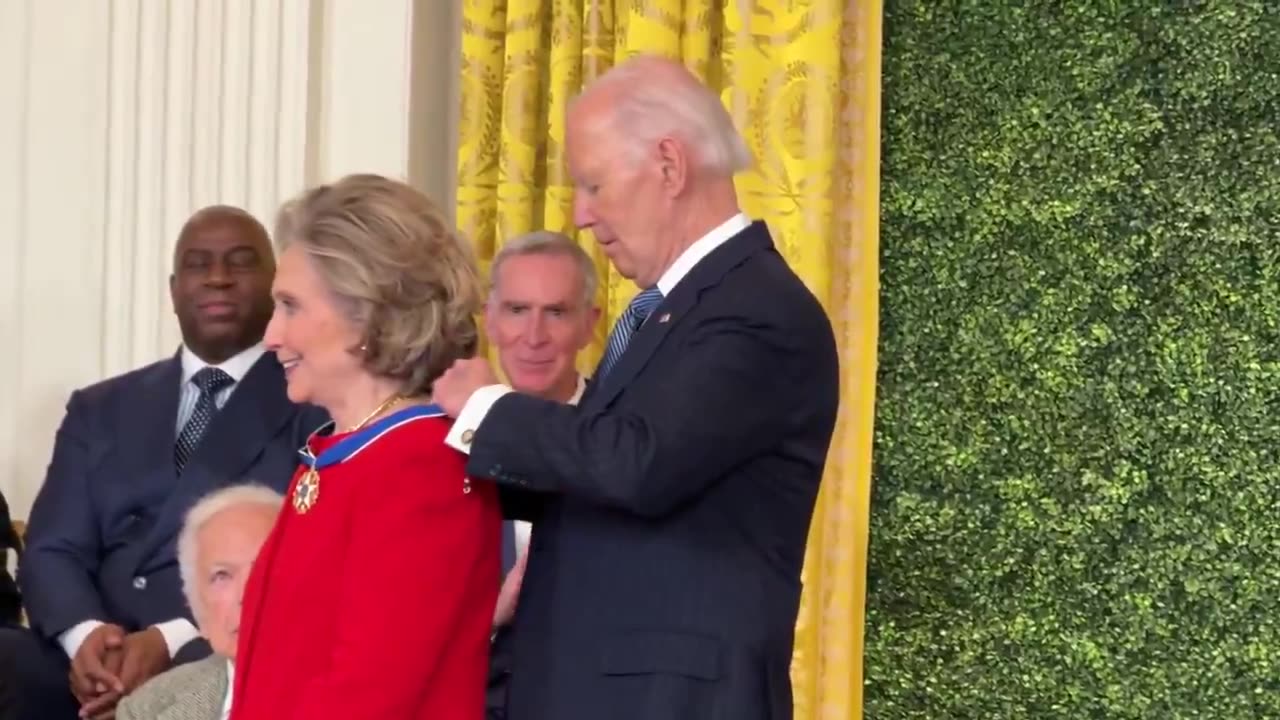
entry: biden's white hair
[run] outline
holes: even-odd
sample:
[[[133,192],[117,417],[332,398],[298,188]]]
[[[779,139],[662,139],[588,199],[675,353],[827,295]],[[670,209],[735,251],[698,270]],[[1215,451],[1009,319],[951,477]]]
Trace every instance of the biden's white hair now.
[[[662,57],[642,54],[628,59],[600,75],[573,103],[590,94],[606,90],[610,93],[609,116],[631,149],[639,155],[664,137],[674,137],[690,148],[695,169],[722,177],[730,177],[754,165],[751,152],[719,97],[681,65]]]
[[[213,492],[203,497],[187,512],[177,540],[177,554],[183,594],[198,624],[203,613],[197,590],[200,583],[197,577],[198,535],[200,530],[212,517],[229,508],[242,505],[259,505],[279,512],[283,504],[284,496],[272,489],[258,484],[237,484]]]

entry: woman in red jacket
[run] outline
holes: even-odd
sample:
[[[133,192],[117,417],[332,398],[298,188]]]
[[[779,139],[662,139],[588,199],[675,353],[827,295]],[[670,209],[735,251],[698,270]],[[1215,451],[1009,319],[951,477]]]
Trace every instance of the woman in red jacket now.
[[[483,297],[473,257],[428,198],[402,183],[361,174],[309,191],[282,209],[275,236],[281,256],[273,287],[276,306],[265,340],[285,369],[290,399],[324,406],[334,421],[310,439],[278,522],[259,555],[245,591],[232,697],[232,720],[412,720],[475,720],[482,717],[491,624],[500,574],[500,513],[494,487],[465,478],[463,457],[443,443],[450,423],[430,401],[430,385],[456,358],[472,354],[478,340],[474,319]]]

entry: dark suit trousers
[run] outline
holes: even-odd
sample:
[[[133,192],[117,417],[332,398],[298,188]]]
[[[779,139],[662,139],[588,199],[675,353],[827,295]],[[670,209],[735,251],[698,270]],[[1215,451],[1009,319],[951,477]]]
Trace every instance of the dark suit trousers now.
[[[511,630],[508,624],[497,629],[491,645],[490,664],[486,694],[486,711],[485,720],[505,720],[508,688],[511,671]],[[512,568],[516,560],[516,548],[513,522],[508,520],[503,523],[502,541],[503,581]]]
[[[5,654],[0,654],[0,720],[19,720],[18,691],[22,686],[17,675],[17,664],[15,659]]]
[[[80,705],[70,692],[69,671],[69,659],[60,647],[19,626],[8,625],[0,627],[0,720],[76,720]]]
[[[508,624],[497,629],[491,648],[490,659],[490,667],[486,692],[486,711],[485,720],[507,720],[507,700],[512,660],[512,646],[511,629]]]

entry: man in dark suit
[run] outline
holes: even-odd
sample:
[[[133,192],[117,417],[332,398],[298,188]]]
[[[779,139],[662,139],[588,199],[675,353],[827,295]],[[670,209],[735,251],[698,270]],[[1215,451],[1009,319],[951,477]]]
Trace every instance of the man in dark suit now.
[[[21,596],[15,582],[8,569],[9,556],[11,551],[20,558],[22,543],[14,529],[8,504],[2,493],[0,493],[0,627],[19,624],[21,619]]]
[[[18,628],[21,623],[21,596],[8,569],[10,550],[20,557],[21,541],[14,530],[7,501],[0,492],[0,628]],[[15,659],[0,647],[0,720],[19,720],[18,694],[19,690]]]
[[[459,361],[434,387],[434,399],[457,420],[447,442],[468,454],[468,473],[498,481],[512,510],[534,520],[531,549],[514,623],[514,658],[508,705],[509,720],[787,719],[793,715],[789,672],[807,534],[834,425],[838,392],[838,363],[832,328],[820,305],[776,250],[764,223],[749,221],[739,210],[732,175],[749,165],[749,154],[717,96],[677,63],[644,55],[618,65],[576,99],[567,117],[567,162],[576,184],[574,223],[591,230],[618,272],[643,288],[615,325],[603,357],[577,409],[535,398],[496,383],[485,362]]]
[[[286,398],[283,372],[273,356],[264,352],[261,340],[273,308],[269,293],[275,265],[267,233],[261,224],[240,209],[218,206],[198,211],[181,229],[169,287],[183,338],[183,346],[174,357],[76,391],[70,396],[45,480],[32,508],[25,552],[18,575],[32,629],[0,632],[0,643],[17,662],[28,717],[55,720],[75,718],[79,709],[92,717],[109,717],[119,698],[173,664],[198,659],[210,652],[196,631],[182,594],[174,544],[185,513],[202,495],[243,477],[284,490],[298,462],[296,453],[310,431],[326,420],[321,412],[295,405]]]
[[[595,300],[599,280],[592,260],[571,238],[556,232],[536,231],[507,240],[490,264],[490,291],[485,310],[485,328],[504,375],[514,390],[551,401],[576,405],[585,389],[585,381],[576,369],[576,357],[589,341],[601,311]],[[530,527],[527,522],[517,520],[504,523],[503,554],[504,578],[495,612],[486,715],[487,720],[504,720],[511,661],[510,622],[514,614],[525,568]]]

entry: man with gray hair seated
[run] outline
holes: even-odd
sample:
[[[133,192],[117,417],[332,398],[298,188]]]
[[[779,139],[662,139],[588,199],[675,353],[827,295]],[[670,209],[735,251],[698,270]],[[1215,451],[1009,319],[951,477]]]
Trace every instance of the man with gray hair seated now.
[[[496,349],[498,363],[511,386],[520,393],[575,406],[585,390],[586,380],[576,369],[577,354],[588,344],[601,313],[596,297],[599,279],[592,259],[573,239],[561,233],[542,230],[507,239],[490,264],[490,293],[485,306],[485,328],[491,345]],[[531,528],[527,521],[508,521],[504,526],[503,549],[504,578],[495,611],[487,703],[487,720],[505,720],[507,689],[512,662],[510,628],[520,591]]]
[[[118,704],[116,720],[225,720],[230,714],[232,680],[244,585],[256,556],[272,529],[284,498],[271,488],[254,485],[235,485],[213,492],[196,503],[187,514],[176,545],[183,590],[201,635],[208,641],[214,653],[204,660],[175,667],[149,680]]]

